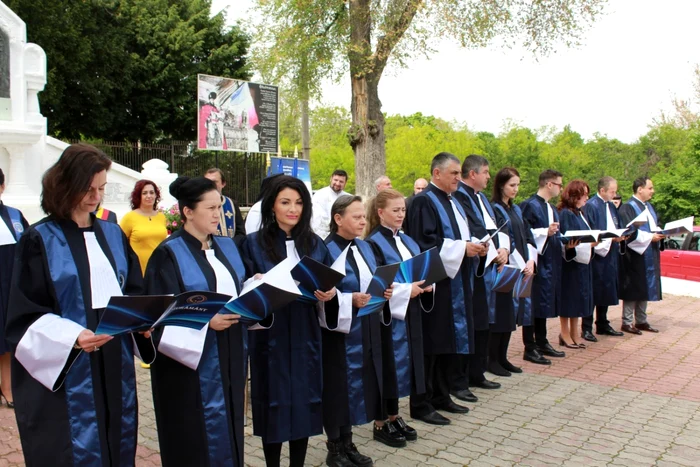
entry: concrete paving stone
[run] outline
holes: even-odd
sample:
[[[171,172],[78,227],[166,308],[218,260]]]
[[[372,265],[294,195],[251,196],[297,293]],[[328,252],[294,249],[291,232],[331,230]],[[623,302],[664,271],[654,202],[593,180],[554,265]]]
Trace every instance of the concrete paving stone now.
[[[669,454],[665,454],[658,460],[656,465],[671,465],[689,467],[698,467],[698,460],[689,460],[682,457],[676,456]]]

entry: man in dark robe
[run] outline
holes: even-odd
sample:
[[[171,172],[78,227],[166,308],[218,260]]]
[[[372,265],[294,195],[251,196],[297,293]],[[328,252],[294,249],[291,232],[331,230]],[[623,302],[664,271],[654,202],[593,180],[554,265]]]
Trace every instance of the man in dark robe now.
[[[450,423],[449,419],[437,413],[435,409],[455,413],[468,413],[468,408],[454,403],[450,397],[448,376],[458,355],[466,355],[474,352],[474,323],[472,311],[472,292],[470,281],[472,270],[471,259],[483,252],[484,246],[470,242],[469,227],[461,205],[452,199],[452,194],[457,190],[460,172],[460,161],[454,155],[442,152],[434,157],[431,166],[432,181],[425,190],[414,198],[408,217],[407,232],[416,242],[423,252],[437,246],[449,277],[437,283],[432,311],[423,315],[426,393],[411,398],[411,417],[428,423],[442,425]]]
[[[620,272],[620,291],[619,296],[623,301],[622,331],[638,335],[645,331],[657,333],[659,331],[647,322],[646,310],[648,301],[658,301],[662,299],[660,272],[660,252],[663,248],[663,235],[654,232],[658,227],[658,218],[650,201],[654,193],[653,181],[647,177],[640,177],[633,182],[633,189],[634,195],[619,210],[620,221],[623,226],[627,226],[631,221],[641,216],[645,217],[645,223],[639,226],[635,232],[627,240],[627,252],[622,258]]]
[[[619,255],[626,250],[624,243],[620,249],[621,236],[613,239],[603,240],[595,247],[592,261],[593,277],[593,297],[596,319],[596,333],[600,335],[621,336],[624,334],[613,329],[607,317],[608,306],[618,305],[618,289]],[[608,175],[598,181],[598,193],[589,199],[583,211],[591,229],[600,230],[617,229],[621,228],[616,207],[611,203],[617,192],[617,181]],[[598,339],[592,333],[593,315],[582,318],[582,337],[586,340],[594,342]]]
[[[489,299],[491,294],[493,261],[487,265],[487,246],[477,262],[473,263],[473,305],[475,337],[475,352],[465,360],[465,364],[451,374],[451,394],[461,400],[475,402],[476,398],[468,389],[470,385],[486,389],[497,389],[501,384],[485,379],[484,372],[486,371],[490,330],[489,313]],[[486,187],[490,178],[488,160],[481,156],[469,155],[462,164],[461,179],[458,189],[454,194],[455,199],[459,201],[466,214],[471,235],[479,240],[496,231],[495,216],[488,200],[482,192]],[[507,250],[501,249],[496,260],[499,264],[507,262],[508,256]]]
[[[533,233],[539,256],[537,272],[533,281],[531,299],[533,315],[533,322],[522,327],[523,340],[525,347],[524,360],[539,364],[550,365],[551,361],[544,356],[565,357],[564,353],[553,348],[547,338],[547,319],[557,317],[561,303],[561,243],[559,237],[559,219],[557,211],[548,201],[559,195],[562,188],[562,174],[554,170],[546,170],[540,174],[538,192],[520,204],[525,224]]]

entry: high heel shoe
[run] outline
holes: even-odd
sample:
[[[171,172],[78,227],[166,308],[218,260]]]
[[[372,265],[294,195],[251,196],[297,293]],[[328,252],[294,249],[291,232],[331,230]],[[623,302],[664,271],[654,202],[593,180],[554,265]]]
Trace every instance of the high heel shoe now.
[[[1,388],[0,391],[0,406],[2,403],[2,399],[4,399],[6,404],[8,408],[13,409],[15,408],[15,405],[13,401],[9,401],[4,394]]]
[[[561,334],[559,336],[559,345],[568,348],[573,349],[577,349],[581,348],[577,345],[575,344],[570,344],[566,343]]]
[[[587,348],[586,344],[582,343],[578,343],[574,342],[574,345],[581,349],[585,349]]]

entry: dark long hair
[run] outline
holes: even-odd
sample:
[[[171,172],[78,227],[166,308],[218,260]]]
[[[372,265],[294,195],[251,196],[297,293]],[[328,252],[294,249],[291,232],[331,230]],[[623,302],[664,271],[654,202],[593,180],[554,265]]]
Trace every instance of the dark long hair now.
[[[112,162],[104,152],[93,146],[82,143],[69,145],[63,152],[58,161],[45,172],[42,181],[41,208],[48,215],[60,220],[70,219],[72,211],[80,202],[88,191],[94,176],[102,171],[109,170]]]
[[[318,240],[311,228],[312,203],[310,194],[306,186],[301,180],[286,175],[282,175],[272,180],[268,190],[264,194],[261,205],[261,226],[258,236],[259,246],[268,253],[269,258],[275,263],[280,261],[284,258],[279,241],[281,231],[274,216],[273,208],[278,194],[287,187],[295,191],[301,196],[303,207],[299,221],[292,229],[291,234],[300,256],[310,255]]]
[[[519,172],[515,168],[509,167],[504,167],[496,174],[494,184],[493,183],[492,201],[498,203],[502,203],[503,195],[503,188],[510,179],[515,176],[520,177]],[[509,199],[509,205],[512,206],[513,201]]]
[[[202,199],[205,194],[211,191],[218,191],[214,182],[204,177],[198,177],[192,178],[185,176],[181,176],[172,182],[169,188],[171,195],[177,199],[182,221],[186,223],[187,220],[184,211],[185,206],[195,211],[198,204]]]
[[[577,201],[588,193],[590,195],[590,187],[584,180],[576,179],[569,182],[564,189],[559,202],[556,208],[560,211],[565,208],[567,208],[577,214],[581,211],[576,206]]]
[[[154,187],[155,195],[154,205],[154,209],[158,210],[158,204],[161,199],[161,195],[159,187],[155,183],[151,181],[146,179],[141,180],[137,181],[131,194],[131,198],[130,202],[132,210],[139,208],[142,200],[142,192],[146,185],[150,185]]]

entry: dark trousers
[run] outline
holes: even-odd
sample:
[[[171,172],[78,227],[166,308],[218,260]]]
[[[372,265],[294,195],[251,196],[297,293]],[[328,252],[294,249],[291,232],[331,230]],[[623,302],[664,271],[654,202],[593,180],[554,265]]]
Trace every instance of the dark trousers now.
[[[289,447],[290,467],[302,467],[304,466],[308,443],[308,437],[295,440],[289,441]],[[263,449],[267,467],[280,467],[280,462],[282,443],[263,443]]]
[[[544,347],[549,343],[547,339],[547,318],[534,318],[534,324],[530,326],[522,326],[522,334],[524,346],[526,351],[530,351],[535,350],[539,347]]]
[[[474,353],[469,355],[456,355],[452,362],[453,364],[449,370],[449,390],[454,391],[468,389],[471,381],[472,384],[484,381],[486,379],[484,375],[487,364],[490,330],[474,331]]]
[[[412,418],[423,416],[431,413],[435,411],[435,406],[443,405],[450,402],[448,373],[455,364],[455,357],[460,357],[460,355],[454,354],[446,354],[442,355],[425,355],[425,366],[426,392],[418,395],[411,395],[410,400],[410,413]]]
[[[596,318],[595,322],[597,330],[607,329],[611,324],[607,318],[608,306],[595,306],[595,314]],[[593,319],[593,315],[582,318],[582,330],[592,332]]]

